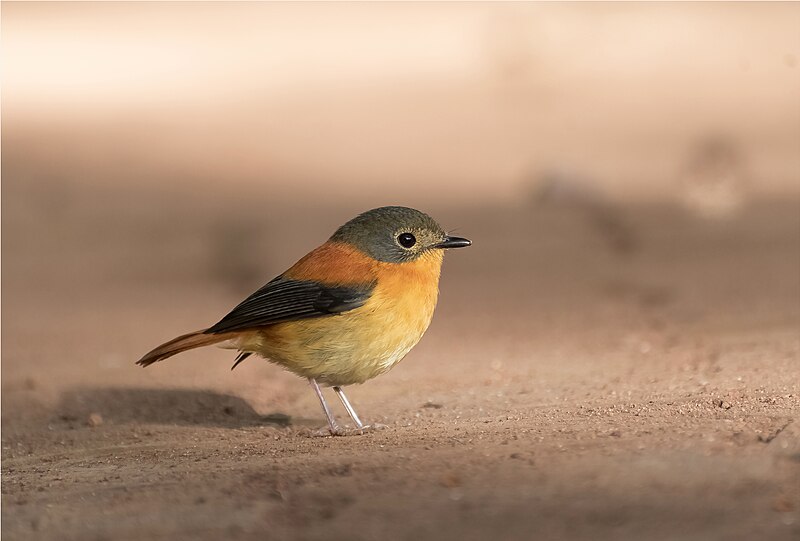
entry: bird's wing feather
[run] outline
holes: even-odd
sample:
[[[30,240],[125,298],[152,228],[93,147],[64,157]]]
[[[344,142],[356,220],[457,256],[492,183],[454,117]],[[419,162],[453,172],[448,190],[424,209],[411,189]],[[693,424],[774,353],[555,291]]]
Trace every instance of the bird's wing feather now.
[[[204,332],[211,334],[240,330],[282,322],[339,314],[359,307],[365,304],[371,295],[375,285],[371,283],[360,285],[327,285],[314,281],[296,280],[279,276],[261,288],[237,306],[221,320]]]

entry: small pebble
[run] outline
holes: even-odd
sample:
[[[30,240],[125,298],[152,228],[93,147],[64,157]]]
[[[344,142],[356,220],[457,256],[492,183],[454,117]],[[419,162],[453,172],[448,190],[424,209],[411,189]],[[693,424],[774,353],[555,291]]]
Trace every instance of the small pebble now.
[[[790,497],[786,495],[781,495],[773,500],[772,507],[776,512],[786,513],[790,512],[794,510],[794,505]]]
[[[448,472],[440,477],[440,484],[445,487],[449,488],[453,488],[461,486],[461,479],[456,473]]]
[[[440,409],[444,406],[442,404],[433,402],[432,401],[428,401],[421,406],[424,408]]]

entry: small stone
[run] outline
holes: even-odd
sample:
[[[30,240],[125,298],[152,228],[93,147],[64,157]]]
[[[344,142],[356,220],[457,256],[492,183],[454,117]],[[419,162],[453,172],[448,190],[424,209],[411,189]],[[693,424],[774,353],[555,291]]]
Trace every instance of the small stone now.
[[[329,474],[335,476],[350,476],[352,473],[352,464],[346,463],[329,468]]]
[[[461,486],[461,481],[460,477],[456,474],[452,472],[448,472],[440,477],[440,484],[445,487],[449,488],[453,488]]]
[[[96,413],[91,413],[88,417],[87,422],[88,426],[93,427],[100,427],[103,423],[103,418],[101,414],[94,412]]]
[[[422,406],[423,408],[440,409],[444,406],[443,405],[439,403],[437,403],[430,401],[426,401]]]
[[[773,510],[778,512],[785,513],[790,512],[794,510],[794,504],[789,496],[781,495],[773,500],[772,506]]]

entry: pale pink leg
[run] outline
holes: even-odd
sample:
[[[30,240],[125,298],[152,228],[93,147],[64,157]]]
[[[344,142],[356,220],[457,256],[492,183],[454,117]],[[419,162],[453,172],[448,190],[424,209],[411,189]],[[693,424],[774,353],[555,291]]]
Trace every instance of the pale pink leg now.
[[[343,391],[340,387],[334,385],[333,389],[337,394],[347,412],[354,422],[358,430],[365,428]]]
[[[342,432],[335,419],[332,412],[324,398],[324,397],[320,388],[316,381],[312,378],[308,378],[309,382],[314,390],[320,402],[326,416],[329,426],[329,430],[332,435],[340,435]]]

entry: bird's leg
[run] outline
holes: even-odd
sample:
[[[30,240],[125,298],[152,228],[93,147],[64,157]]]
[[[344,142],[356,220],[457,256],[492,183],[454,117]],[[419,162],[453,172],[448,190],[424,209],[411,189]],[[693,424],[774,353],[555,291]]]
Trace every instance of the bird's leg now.
[[[340,435],[343,433],[336,421],[327,403],[317,382],[312,378],[308,378],[310,384],[314,390],[320,402],[328,421],[329,431],[331,435]]]
[[[333,389],[337,394],[347,412],[354,422],[357,429],[361,430],[366,428],[363,424],[341,388],[338,386],[334,386]]]

